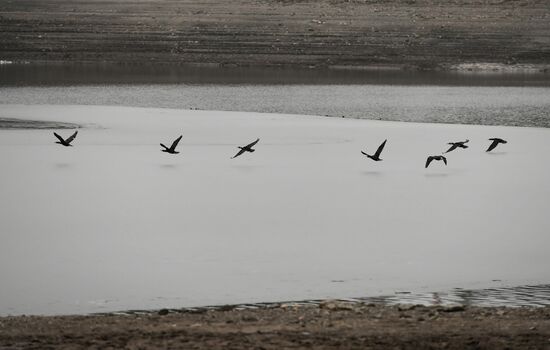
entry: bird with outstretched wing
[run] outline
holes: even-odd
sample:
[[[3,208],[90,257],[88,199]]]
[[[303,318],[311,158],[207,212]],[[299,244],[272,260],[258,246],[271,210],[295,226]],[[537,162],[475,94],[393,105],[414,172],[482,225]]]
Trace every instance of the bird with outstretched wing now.
[[[65,139],[55,132],[54,131],[54,135],[59,141],[55,142],[57,143],[67,147],[68,146],[72,146],[70,143],[74,140],[77,135],[78,131],[75,131],[71,136],[66,139]]]
[[[379,161],[383,160],[380,157],[381,153],[385,146],[387,141],[387,138],[378,148],[374,154],[372,155],[370,155],[365,152],[362,151],[360,152],[369,158],[373,159],[375,161]]]
[[[468,138],[467,140],[458,142],[449,142],[448,144],[452,146],[445,152],[443,153],[448,153],[460,147],[461,148],[467,148],[469,147],[465,144],[469,142]]]
[[[433,160],[442,161],[447,165],[447,161],[446,157],[439,155],[435,155],[437,156],[429,156],[426,161],[425,166],[425,168],[427,168]]]
[[[237,154],[232,157],[231,159],[235,158],[241,155],[246,152],[253,152],[255,151],[252,147],[256,145],[259,141],[260,140],[258,137],[258,139],[251,143],[247,145],[242,147],[241,146],[237,147],[240,149]]]
[[[492,141],[492,142],[486,151],[487,152],[489,152],[496,148],[500,143],[505,144],[508,142],[500,138],[491,138],[488,140]]]
[[[172,144],[170,148],[161,143],[159,144],[165,149],[160,151],[168,153],[172,154],[176,154],[180,153],[176,151],[175,150],[178,144],[182,138],[182,135],[180,135]]]

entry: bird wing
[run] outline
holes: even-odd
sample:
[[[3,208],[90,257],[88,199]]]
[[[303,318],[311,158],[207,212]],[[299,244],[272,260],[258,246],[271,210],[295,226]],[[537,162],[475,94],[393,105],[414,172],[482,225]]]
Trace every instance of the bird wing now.
[[[160,144],[165,150],[169,150],[169,148],[163,144],[161,142]]]
[[[172,144],[170,148],[170,150],[174,151],[177,145],[182,138],[182,135],[179,135],[181,136],[177,138]]]
[[[490,145],[486,151],[486,152],[490,152],[492,150],[498,145],[499,141],[496,139],[492,139],[493,141]]]
[[[452,146],[445,152],[443,153],[447,153],[452,151],[457,148],[457,145],[455,143],[451,143]]]
[[[65,141],[61,136],[54,132],[54,135],[58,138],[60,142],[65,143]]]
[[[259,142],[260,139],[258,138],[257,140],[249,144],[242,148],[250,148],[252,147]]]
[[[442,156],[441,155],[441,159],[444,161],[445,165],[447,165],[447,161],[446,157]]]
[[[380,155],[387,141],[387,138],[378,148],[375,154],[374,155],[375,158],[379,158]]]
[[[426,169],[434,158],[433,157],[433,156],[429,156],[426,161],[425,167]]]
[[[245,149],[243,148],[241,148],[237,154],[231,158],[231,159],[235,158],[239,156],[245,152]]]
[[[76,131],[68,138],[67,138],[66,142],[69,143],[73,141],[77,135],[78,131]]]

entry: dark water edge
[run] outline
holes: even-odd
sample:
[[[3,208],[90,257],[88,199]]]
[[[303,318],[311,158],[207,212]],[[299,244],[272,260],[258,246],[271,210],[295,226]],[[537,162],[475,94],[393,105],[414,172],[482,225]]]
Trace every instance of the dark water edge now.
[[[512,287],[491,288],[472,290],[457,288],[444,292],[415,293],[411,292],[397,292],[393,295],[339,299],[335,300],[350,303],[373,304],[388,306],[403,305],[448,306],[455,305],[481,307],[545,307],[550,306],[550,283],[540,285],[531,285]],[[100,315],[116,314],[123,315],[150,314],[159,313],[203,313],[210,310],[219,311],[271,308],[277,308],[285,306],[317,306],[327,300],[312,300],[258,303],[227,305],[219,305],[199,307],[188,307],[157,310],[131,310],[101,313],[94,313]]]
[[[362,69],[285,67],[248,67],[205,65],[137,64],[114,64],[110,63],[98,64],[65,64],[59,63],[37,64],[14,64],[0,64],[0,87],[31,86],[55,86],[161,84],[188,84],[207,85],[212,84],[235,85],[308,85],[312,84],[335,85],[347,84],[412,85],[469,86],[550,86],[550,73],[546,72],[518,71],[514,72],[490,71],[427,71],[375,68]]]

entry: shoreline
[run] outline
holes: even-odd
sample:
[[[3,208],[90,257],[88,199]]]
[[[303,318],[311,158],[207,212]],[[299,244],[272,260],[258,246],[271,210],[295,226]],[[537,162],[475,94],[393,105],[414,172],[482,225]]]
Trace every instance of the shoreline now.
[[[57,313],[26,313],[22,312],[14,314],[7,313],[0,314],[0,318],[21,317],[38,317],[51,318],[55,317],[100,316],[106,317],[113,316],[137,316],[144,315],[149,316],[175,314],[201,314],[212,312],[283,309],[314,308],[326,308],[332,310],[353,310],[364,307],[397,308],[401,311],[413,309],[417,307],[437,309],[447,312],[462,311],[466,308],[493,309],[539,309],[550,308],[550,301],[548,297],[550,293],[550,284],[519,285],[514,287],[505,285],[499,286],[496,279],[493,286],[482,289],[465,289],[457,287],[435,292],[423,292],[402,290],[387,294],[361,297],[333,298],[298,300],[251,302],[187,306],[175,306],[151,307],[144,309],[128,309],[122,310]]]
[[[0,346],[8,348],[100,348],[115,347],[157,349],[168,347],[210,349],[245,349],[254,348],[271,349],[290,348],[357,349],[361,348],[392,349],[397,347],[414,348],[449,349],[480,348],[496,349],[505,347],[517,349],[546,348],[550,343],[550,307],[540,308],[488,308],[453,306],[445,307],[428,307],[412,305],[382,306],[371,304],[352,304],[335,301],[327,301],[318,305],[297,306],[287,305],[269,309],[221,310],[177,314],[162,311],[155,314],[66,316],[24,316],[0,318]]]

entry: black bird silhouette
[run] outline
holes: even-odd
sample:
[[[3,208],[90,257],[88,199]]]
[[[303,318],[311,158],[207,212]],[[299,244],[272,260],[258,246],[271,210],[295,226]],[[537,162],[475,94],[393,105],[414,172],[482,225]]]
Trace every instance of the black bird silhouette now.
[[[67,147],[69,146],[73,146],[70,143],[74,140],[78,132],[79,131],[75,131],[71,136],[66,139],[63,139],[61,136],[54,132],[54,134],[59,141],[58,141],[54,143],[60,144]]]
[[[435,160],[439,161],[443,160],[443,161],[447,166],[447,161],[446,157],[445,157],[441,155],[437,155],[435,156],[429,156],[426,161],[425,168],[427,168],[433,160]]]
[[[492,142],[486,151],[486,152],[490,152],[491,151],[495,148],[496,148],[498,144],[503,143],[501,144],[505,144],[508,142],[504,140],[499,138],[490,138],[489,140],[493,141]]]
[[[447,153],[452,151],[459,147],[465,149],[469,147],[466,145],[465,144],[469,142],[468,138],[467,140],[458,142],[453,142],[447,143],[452,146],[445,152],[443,153]]]
[[[176,147],[178,144],[182,137],[182,135],[179,136],[172,144],[170,148],[166,147],[164,144],[160,143],[160,144],[164,149],[160,151],[172,154],[177,154],[180,152],[175,151]]]
[[[258,143],[260,139],[258,138],[257,140],[243,147],[237,147],[240,149],[238,153],[234,156],[231,159],[235,158],[241,155],[245,152],[254,152],[255,150],[251,148]]]
[[[378,148],[374,154],[375,155],[370,155],[365,152],[361,151],[362,154],[375,161],[380,161],[383,159],[379,158],[379,157],[387,141],[386,139]]]

